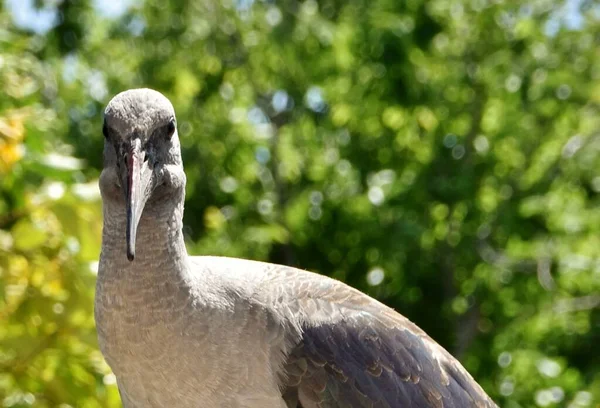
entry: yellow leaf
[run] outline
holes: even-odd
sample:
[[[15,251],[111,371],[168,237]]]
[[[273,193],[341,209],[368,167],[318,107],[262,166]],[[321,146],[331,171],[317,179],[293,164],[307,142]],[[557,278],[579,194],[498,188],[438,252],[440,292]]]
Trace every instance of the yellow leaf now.
[[[23,140],[25,132],[24,121],[26,114],[22,111],[19,112],[11,113],[8,117],[0,118],[0,136],[4,139],[8,139],[13,141],[13,143],[19,142]]]
[[[23,155],[23,148],[22,144],[10,143],[6,143],[4,140],[0,139],[0,173],[7,173],[11,169],[13,165],[21,159]]]

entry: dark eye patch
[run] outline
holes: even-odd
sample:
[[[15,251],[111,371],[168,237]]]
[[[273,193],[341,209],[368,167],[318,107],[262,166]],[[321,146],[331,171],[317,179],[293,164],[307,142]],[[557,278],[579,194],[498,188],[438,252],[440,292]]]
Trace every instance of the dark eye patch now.
[[[175,131],[176,125],[175,126],[175,121],[173,118],[165,127],[168,137],[171,137]]]

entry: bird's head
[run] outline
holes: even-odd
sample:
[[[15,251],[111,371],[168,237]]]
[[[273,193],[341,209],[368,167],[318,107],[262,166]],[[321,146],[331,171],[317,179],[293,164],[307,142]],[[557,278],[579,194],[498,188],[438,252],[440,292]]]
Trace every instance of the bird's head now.
[[[105,205],[120,206],[124,208],[126,216],[126,234],[127,256],[131,262],[135,257],[136,234],[139,222],[146,205],[152,203],[159,203],[173,199],[181,199],[185,185],[185,175],[183,170],[174,109],[169,100],[159,92],[148,89],[132,89],[118,94],[108,104],[104,112],[103,134],[105,139],[104,154],[104,167],[100,179],[100,188]]]

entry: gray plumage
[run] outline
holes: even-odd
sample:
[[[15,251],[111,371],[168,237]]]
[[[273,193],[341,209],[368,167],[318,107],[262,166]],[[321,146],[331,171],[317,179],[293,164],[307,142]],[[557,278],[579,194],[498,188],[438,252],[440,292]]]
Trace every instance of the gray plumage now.
[[[274,408],[393,407],[495,407],[494,403],[456,360],[415,325],[396,312],[364,294],[336,280],[290,267],[239,259],[215,257],[189,257],[184,244],[182,224],[185,181],[173,107],[163,95],[148,88],[122,92],[111,100],[105,111],[105,166],[99,180],[103,199],[104,224],[95,309],[100,347],[116,376],[124,407],[195,407]]]

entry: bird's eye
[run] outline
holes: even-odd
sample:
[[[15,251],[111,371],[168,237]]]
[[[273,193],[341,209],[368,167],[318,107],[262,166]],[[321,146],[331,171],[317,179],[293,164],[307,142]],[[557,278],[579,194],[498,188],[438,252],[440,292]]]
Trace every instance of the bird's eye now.
[[[171,137],[175,131],[175,122],[176,121],[172,120],[166,125],[166,130],[168,138],[169,137]]]
[[[105,138],[108,138],[108,135],[109,133],[107,125],[104,123],[103,125],[102,132]]]

